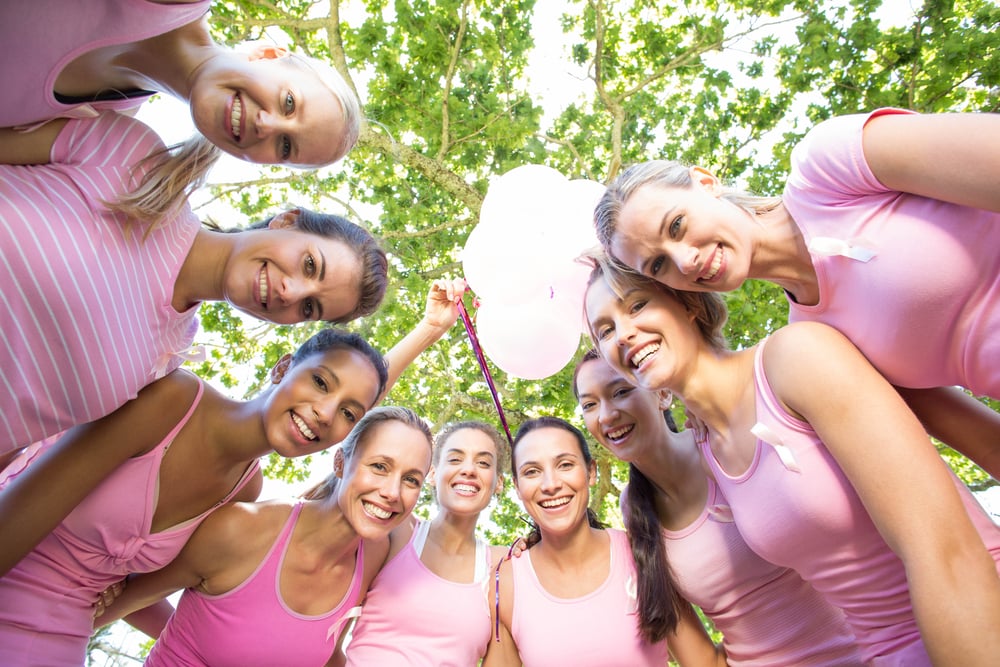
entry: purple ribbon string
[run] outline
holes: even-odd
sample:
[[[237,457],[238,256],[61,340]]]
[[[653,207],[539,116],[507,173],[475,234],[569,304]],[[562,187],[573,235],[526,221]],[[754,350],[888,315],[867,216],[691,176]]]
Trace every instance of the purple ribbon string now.
[[[475,355],[484,377],[488,385],[508,442],[512,446],[512,438],[506,418],[494,382],[490,373],[478,338],[462,299],[458,299],[456,303],[460,315],[468,335]]]

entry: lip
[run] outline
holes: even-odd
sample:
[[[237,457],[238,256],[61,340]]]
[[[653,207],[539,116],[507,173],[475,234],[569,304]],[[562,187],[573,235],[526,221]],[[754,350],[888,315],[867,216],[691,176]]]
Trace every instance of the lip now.
[[[572,504],[573,496],[558,496],[554,498],[546,498],[537,502],[537,506],[545,513],[553,514],[560,513],[567,510]],[[562,500],[564,499],[567,501],[557,506],[546,506],[541,503],[545,501]]]
[[[630,424],[621,424],[609,429],[606,429],[603,434],[604,438],[608,445],[617,449],[620,448],[629,441],[634,434],[636,425],[634,423]],[[629,429],[617,438],[611,435],[614,432],[620,431],[623,429]]]
[[[386,524],[391,523],[398,513],[378,503],[373,502],[369,500],[362,499],[361,504],[362,510],[366,517],[378,523]],[[369,506],[389,515],[388,517],[383,517],[375,515],[369,510]]]
[[[707,260],[705,266],[697,279],[699,283],[712,284],[721,280],[727,265],[727,258],[724,249],[721,244],[718,244]],[[719,265],[713,276],[713,267],[718,257]]]
[[[225,106],[223,122],[227,135],[231,141],[237,145],[240,145],[245,137],[246,111],[246,105],[238,92],[232,95],[228,100]],[[242,110],[240,118],[239,131],[239,138],[235,135],[232,123],[232,113],[237,100],[238,100]]]
[[[257,274],[253,288],[254,294],[254,301],[260,305],[262,309],[266,311],[272,300],[269,275],[267,271],[267,262],[264,262]],[[261,288],[262,280],[265,287],[266,299],[261,298]]]
[[[455,494],[462,497],[473,497],[478,495],[481,490],[479,485],[465,481],[459,481],[450,485],[450,487]],[[473,488],[472,492],[464,490],[460,490],[458,486],[463,486]]]
[[[648,342],[644,342],[630,347],[625,356],[625,366],[629,369],[636,373],[641,373],[659,353],[659,349],[654,350],[653,352],[645,356],[643,362],[638,366],[634,365],[633,358],[640,352],[652,345],[659,345],[662,349],[662,343]]]
[[[289,418],[293,435],[298,442],[305,446],[309,446],[314,445],[319,442],[319,438],[315,428],[299,415],[293,411],[289,411]],[[296,417],[304,423],[306,428],[313,432],[317,439],[309,439],[296,421]]]

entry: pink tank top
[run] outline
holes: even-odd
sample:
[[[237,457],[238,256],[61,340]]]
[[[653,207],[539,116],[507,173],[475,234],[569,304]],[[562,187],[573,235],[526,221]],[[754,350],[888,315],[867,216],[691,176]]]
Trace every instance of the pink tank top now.
[[[695,522],[678,531],[662,530],[668,561],[679,590],[684,598],[701,608],[722,634],[728,664],[733,667],[840,666],[863,665],[856,643],[842,612],[831,605],[793,570],[775,565],[761,558],[747,546],[734,522],[728,502],[713,480],[709,479],[706,506]]]
[[[417,543],[430,524],[421,521],[414,530],[409,543],[385,565],[372,583],[346,652],[348,667],[377,666],[469,667],[476,665],[485,653],[491,635],[490,618],[486,585],[491,580],[489,576],[483,576],[471,583],[456,583],[437,576],[421,562]],[[480,540],[477,545],[477,556],[484,565],[476,569],[490,575],[490,554],[488,545]]]
[[[795,570],[834,605],[842,609],[857,640],[864,659],[877,666],[914,666],[931,665],[913,615],[903,564],[882,539],[851,484],[810,425],[787,414],[771,390],[762,367],[762,351],[766,341],[759,345],[755,355],[756,421],[753,432],[758,438],[755,458],[745,473],[733,477],[724,472],[705,441],[700,444],[704,456],[731,505],[736,523],[748,546],[770,562]],[[995,560],[1000,561],[999,531],[966,488],[957,483],[969,515]]]
[[[201,400],[203,389],[201,385],[191,408],[159,445],[144,455],[128,459],[114,471],[83,500],[54,531],[0,581],[0,665],[83,664],[88,637],[92,634],[92,605],[99,593],[128,574],[158,570],[174,559],[194,531],[207,516],[238,493],[260,468],[257,460],[250,464],[236,486],[214,506],[200,515],[176,526],[153,534],[151,527],[156,505],[159,470],[162,458]],[[25,467],[18,462],[4,471],[4,485]],[[32,455],[36,457],[53,445],[53,440],[33,449]]]
[[[304,615],[291,610],[280,596],[280,574],[289,543],[303,505],[300,501],[291,510],[288,520],[260,565],[245,581],[231,591],[218,595],[209,595],[190,589],[184,591],[177,608],[147,659],[148,667],[255,667],[317,667],[325,664],[332,655],[344,623],[360,601],[364,559],[363,541],[356,552],[356,565],[350,586],[343,599],[331,611],[318,615]]]
[[[610,571],[604,583],[591,593],[575,599],[558,598],[549,594],[540,583],[532,566],[530,549],[519,558],[511,559],[514,594],[511,631],[524,666],[551,667],[555,665],[572,665],[576,667],[606,667],[610,665],[655,665],[661,667],[667,664],[668,653],[666,641],[650,645],[639,636],[636,610],[635,569],[626,535],[622,530],[607,529],[611,547]]]

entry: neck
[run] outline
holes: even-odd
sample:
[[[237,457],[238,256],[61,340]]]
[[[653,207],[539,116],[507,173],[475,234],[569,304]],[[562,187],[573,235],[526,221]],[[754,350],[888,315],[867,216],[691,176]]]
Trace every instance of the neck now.
[[[361,541],[360,537],[344,515],[340,507],[338,493],[334,492],[331,496],[320,500],[306,502],[302,510],[296,532],[293,536],[295,548],[306,550],[321,557],[321,561],[332,567],[345,557],[353,557]]]
[[[231,235],[199,228],[190,250],[181,267],[174,285],[172,305],[177,312],[182,312],[203,301],[218,301],[224,299],[224,272],[235,239]]]
[[[703,349],[698,358],[694,375],[687,378],[683,387],[671,388],[691,413],[702,421],[709,430],[719,433],[727,433],[735,415],[743,411],[748,391],[752,392],[753,355],[756,347],[738,351]]]
[[[596,553],[598,545],[602,543],[603,529],[591,527],[585,516],[583,523],[567,534],[553,535],[543,533],[541,541],[531,549],[532,554],[537,554],[562,568],[575,567],[585,562]]]
[[[211,445],[220,460],[229,465],[242,461],[250,461],[268,454],[273,450],[269,442],[264,428],[262,415],[265,409],[266,393],[244,402],[222,397],[213,405],[211,413],[214,417],[214,426],[206,439]]]
[[[449,553],[460,553],[468,550],[470,546],[474,549],[476,541],[475,530],[479,514],[473,515],[458,514],[442,509],[430,523],[428,531],[428,539],[433,541],[442,551]]]
[[[773,282],[781,287],[800,303],[816,302],[813,296],[818,290],[815,268],[805,240],[800,229],[785,207],[781,205],[774,209],[757,215],[756,220],[760,227],[761,233],[754,248],[748,277]]]
[[[693,432],[672,433],[664,423],[662,432],[653,445],[644,449],[644,455],[632,462],[669,502],[673,503],[681,499],[692,486],[691,482],[704,477]]]
[[[142,87],[166,92],[186,101],[190,101],[192,82],[195,75],[208,61],[227,50],[211,40],[206,17],[173,30],[136,43],[121,59],[122,66],[130,70],[142,79]]]

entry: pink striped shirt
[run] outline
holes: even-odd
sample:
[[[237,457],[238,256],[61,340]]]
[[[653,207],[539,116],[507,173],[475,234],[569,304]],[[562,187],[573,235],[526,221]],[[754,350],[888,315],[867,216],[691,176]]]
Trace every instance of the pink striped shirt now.
[[[131,169],[138,181],[144,172],[136,163],[164,146],[155,133],[136,119],[107,112],[96,118],[70,120],[55,142],[49,165],[27,166],[0,165],[0,284],[7,311],[0,321],[0,453],[109,414],[137,394],[142,387],[178,367],[197,330],[194,307],[180,314],[170,306],[174,283],[200,225],[187,205],[143,240],[143,227],[126,228],[124,217],[111,214],[102,202],[132,189]]]

